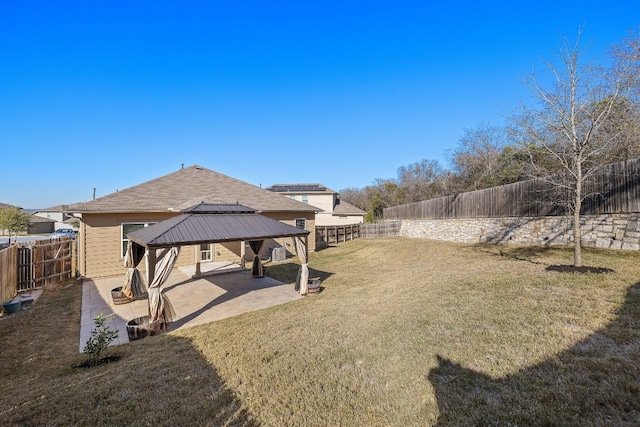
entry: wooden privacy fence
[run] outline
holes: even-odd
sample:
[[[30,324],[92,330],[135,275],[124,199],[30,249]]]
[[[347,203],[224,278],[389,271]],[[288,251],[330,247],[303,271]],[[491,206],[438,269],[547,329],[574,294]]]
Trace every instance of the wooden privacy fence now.
[[[335,244],[360,237],[360,232],[362,224],[352,224],[348,225],[322,226],[315,226],[316,238],[316,249],[328,247],[331,244]]]
[[[399,235],[400,228],[402,224],[402,221],[384,221],[382,222],[361,224],[361,230],[360,234],[362,238],[394,237]]]
[[[2,280],[2,298],[3,302],[11,299],[19,292],[40,288],[46,285],[58,283],[73,277],[73,252],[74,244],[72,238],[60,238],[33,242],[17,243],[0,252],[0,268]]]
[[[530,217],[566,215],[567,213],[562,201],[571,195],[559,193],[551,184],[540,179],[535,179],[511,184],[387,208],[383,210],[384,220],[460,218]],[[581,214],[607,214],[640,212],[640,159],[636,159],[608,165],[600,170],[592,179],[583,185],[583,194],[588,195],[582,205]]]

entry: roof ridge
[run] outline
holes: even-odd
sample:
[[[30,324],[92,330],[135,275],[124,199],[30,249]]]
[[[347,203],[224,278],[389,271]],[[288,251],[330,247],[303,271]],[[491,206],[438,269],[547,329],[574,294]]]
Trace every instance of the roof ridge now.
[[[260,211],[315,211],[310,206],[299,201],[288,199],[284,200],[273,192],[241,180],[198,165],[193,165],[101,197],[94,200],[71,206],[69,210],[80,212],[155,212],[178,211],[204,201],[210,203],[239,203]]]

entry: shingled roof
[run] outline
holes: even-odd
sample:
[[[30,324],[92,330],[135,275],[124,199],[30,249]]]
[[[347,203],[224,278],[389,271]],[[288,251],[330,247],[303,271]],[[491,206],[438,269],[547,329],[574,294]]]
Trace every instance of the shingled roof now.
[[[298,192],[321,193],[330,193],[332,194],[336,192],[322,185],[317,183],[311,184],[275,184],[268,187],[265,189],[275,192],[282,193],[293,192],[300,193]]]
[[[315,212],[317,208],[301,202],[286,198],[267,190],[200,166],[194,165],[143,183],[99,198],[88,202],[75,204],[68,207],[68,212],[91,213],[130,212],[159,212],[174,211],[178,212],[185,208],[201,202],[212,203],[241,204],[261,212],[279,212],[283,211],[306,212]]]
[[[338,200],[338,202],[334,208],[333,215],[366,215],[365,211],[360,209],[355,206],[348,203],[344,201]]]

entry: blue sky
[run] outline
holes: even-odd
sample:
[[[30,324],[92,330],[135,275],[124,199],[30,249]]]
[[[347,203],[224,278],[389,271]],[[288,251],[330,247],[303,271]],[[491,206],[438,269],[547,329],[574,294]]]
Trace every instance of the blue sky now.
[[[346,1],[268,1],[4,2],[0,7],[0,135],[2,179],[0,201],[32,209],[91,200],[94,187],[98,197],[195,164],[265,187],[277,183],[320,183],[338,191],[348,187],[363,188],[378,178],[395,178],[398,167],[426,159],[438,160],[446,167],[447,153],[455,148],[464,131],[483,122],[499,126],[520,101],[531,102],[521,80],[557,54],[562,35],[573,41],[580,26],[584,25],[582,44],[593,58],[600,57],[640,25],[640,1],[571,1],[505,2]]]

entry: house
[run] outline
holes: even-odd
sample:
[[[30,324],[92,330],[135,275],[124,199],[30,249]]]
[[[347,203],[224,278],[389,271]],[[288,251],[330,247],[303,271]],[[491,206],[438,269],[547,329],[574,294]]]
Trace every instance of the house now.
[[[10,204],[0,203],[0,209],[17,209],[25,213],[30,214],[29,218],[30,224],[27,230],[26,229],[27,234],[48,234],[54,232],[54,225],[55,221],[36,216],[29,210],[25,210],[19,207]],[[0,233],[4,235],[8,234],[8,230],[1,230]]]
[[[308,247],[315,248],[315,207],[292,199],[285,199],[267,190],[219,173],[200,166],[194,165],[126,189],[118,191],[88,202],[70,205],[66,212],[80,219],[80,229],[78,239],[78,270],[82,276],[94,278],[124,274],[123,260],[128,242],[127,234],[145,227],[181,214],[181,211],[201,203],[228,204],[240,204],[256,210],[261,215],[310,231]],[[182,248],[176,263],[177,267],[212,261],[238,261],[243,253],[242,242],[204,244]],[[266,242],[261,252],[268,255],[270,249],[278,245],[292,249],[290,242],[282,238]]]
[[[57,230],[61,228],[72,228],[77,231],[78,229],[78,221],[67,213],[69,206],[67,205],[58,205],[50,208],[37,210],[32,214],[35,216],[48,219],[53,220],[55,224],[52,231]]]
[[[30,224],[27,230],[27,234],[49,234],[54,232],[55,220],[45,218],[31,214],[30,219]]]
[[[276,184],[266,188],[267,190],[284,195],[290,199],[296,200],[318,208],[319,212],[316,215],[315,226],[349,225],[363,223],[366,212],[346,202],[340,200],[339,193],[319,184]]]

